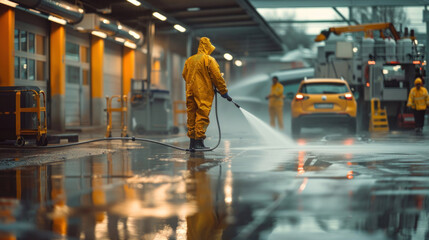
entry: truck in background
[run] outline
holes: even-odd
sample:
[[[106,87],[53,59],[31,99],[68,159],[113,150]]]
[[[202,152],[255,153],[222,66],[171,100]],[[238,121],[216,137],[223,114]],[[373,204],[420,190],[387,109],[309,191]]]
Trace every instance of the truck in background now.
[[[386,109],[390,127],[396,127],[401,125],[396,121],[407,111],[406,104],[409,90],[413,87],[413,83],[416,77],[421,77],[425,83],[426,75],[424,69],[426,62],[424,58],[424,46],[416,42],[413,29],[409,35],[407,27],[401,35],[391,23],[375,23],[332,28],[323,31],[316,37],[315,42],[325,41],[325,46],[318,46],[318,53],[315,68],[315,77],[322,78],[344,78],[350,85],[358,103],[358,120],[361,124],[358,129],[368,130],[370,111],[370,102],[372,98],[378,98]],[[347,32],[362,32],[365,36],[351,36],[333,39],[328,39],[331,33],[338,35]],[[380,35],[374,38],[374,31],[379,31]]]

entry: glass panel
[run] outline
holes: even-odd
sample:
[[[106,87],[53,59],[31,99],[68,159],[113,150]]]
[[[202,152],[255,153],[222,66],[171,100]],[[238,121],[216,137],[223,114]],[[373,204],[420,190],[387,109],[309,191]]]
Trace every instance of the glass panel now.
[[[35,80],[35,60],[31,59],[28,59],[28,79],[31,80]]]
[[[41,55],[45,55],[45,37],[40,35],[36,35],[36,53]]]
[[[81,60],[79,58],[79,46],[80,45],[68,42],[66,44],[66,59],[68,60],[77,61]]]
[[[90,78],[89,74],[89,70],[83,69],[82,72],[82,84],[85,85],[89,85],[90,81],[89,80]]]
[[[79,84],[80,84],[80,69],[79,67],[71,66],[66,66],[66,80],[68,83]]]
[[[29,33],[28,35],[28,39],[29,49],[28,49],[30,53],[35,53],[35,37],[34,33]]]
[[[14,62],[15,60],[14,65],[15,78],[19,79],[17,78],[21,77],[19,75],[20,70],[19,72],[20,69],[19,62],[19,59],[20,61],[19,57],[15,57]]]
[[[20,74],[21,72],[20,78],[23,79],[27,79],[28,72],[27,69],[28,71],[27,59],[25,58],[20,58]]]
[[[26,53],[27,49],[27,32],[22,30],[20,32],[20,49],[21,51],[25,51]]]
[[[45,62],[41,61],[37,61],[36,63],[37,71],[36,70],[37,76],[37,80],[40,81],[45,81]]]
[[[19,30],[17,29],[15,29],[14,34],[14,46],[16,51],[19,51]]]
[[[316,94],[337,94],[349,92],[349,91],[346,85],[341,83],[310,83],[302,86],[301,93]]]
[[[81,46],[81,62],[88,63],[89,57],[88,55],[89,51],[88,53],[88,48],[84,46]]]

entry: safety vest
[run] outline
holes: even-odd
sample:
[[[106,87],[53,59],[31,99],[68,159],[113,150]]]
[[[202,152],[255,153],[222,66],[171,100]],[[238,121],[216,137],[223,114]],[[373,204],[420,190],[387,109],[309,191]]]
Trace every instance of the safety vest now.
[[[426,110],[426,109],[429,104],[429,98],[427,90],[425,87],[420,87],[420,89],[418,89],[415,87],[413,87],[410,92],[407,104],[407,106],[417,110]]]

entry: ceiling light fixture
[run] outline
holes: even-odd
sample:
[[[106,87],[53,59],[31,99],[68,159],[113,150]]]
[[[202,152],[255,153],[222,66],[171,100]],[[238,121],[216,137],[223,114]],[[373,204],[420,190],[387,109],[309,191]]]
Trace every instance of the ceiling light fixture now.
[[[158,12],[153,12],[153,14],[152,15],[162,21],[168,20],[166,19],[168,18]]]
[[[128,41],[125,41],[124,46],[134,49],[136,49],[137,45],[136,47],[136,44]]]
[[[107,37],[107,34],[103,32],[99,31],[92,31],[91,34],[99,37],[104,39],[105,38]]]
[[[224,56],[225,59],[229,61],[231,61],[233,58],[234,57],[230,54],[228,53],[225,53]]]
[[[176,24],[175,23],[174,28],[180,32],[185,32],[186,30],[187,29],[178,24]]]
[[[136,39],[140,39],[140,35],[137,33],[131,30],[127,32],[134,37]]]
[[[241,67],[243,64],[241,60],[235,60],[234,63],[237,67]]]
[[[48,17],[48,21],[49,20],[56,23],[63,25],[66,25],[67,23],[68,22],[64,19],[62,19],[51,15]]]
[[[140,6],[141,4],[142,3],[137,0],[127,0],[127,1],[136,6]]]
[[[15,8],[18,4],[17,3],[6,0],[0,0],[0,3],[8,6],[11,7]]]
[[[116,37],[113,39],[118,42],[123,43],[125,42],[125,39],[124,38]]]
[[[198,7],[191,7],[186,9],[188,10],[186,11],[198,11],[201,9]]]

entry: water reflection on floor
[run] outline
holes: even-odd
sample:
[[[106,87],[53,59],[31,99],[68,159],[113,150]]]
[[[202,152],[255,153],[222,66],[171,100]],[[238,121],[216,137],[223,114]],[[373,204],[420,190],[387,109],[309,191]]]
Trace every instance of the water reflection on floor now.
[[[265,146],[255,138],[243,136],[237,137],[227,135],[219,148],[211,153],[187,153],[145,143],[98,143],[87,146],[83,149],[76,147],[66,151],[81,151],[81,157],[45,162],[41,159],[33,158],[40,163],[29,166],[18,164],[14,166],[10,161],[19,162],[22,158],[6,159],[0,163],[10,166],[0,172],[0,234],[0,239],[56,239],[66,237],[70,239],[413,239],[429,239],[429,157],[425,156],[425,143],[406,141],[410,137],[374,138],[358,136],[327,135],[320,137],[304,137],[296,139],[297,146],[284,148]],[[84,151],[103,153],[95,155],[85,155]],[[207,144],[213,144],[216,139],[208,139]]]

